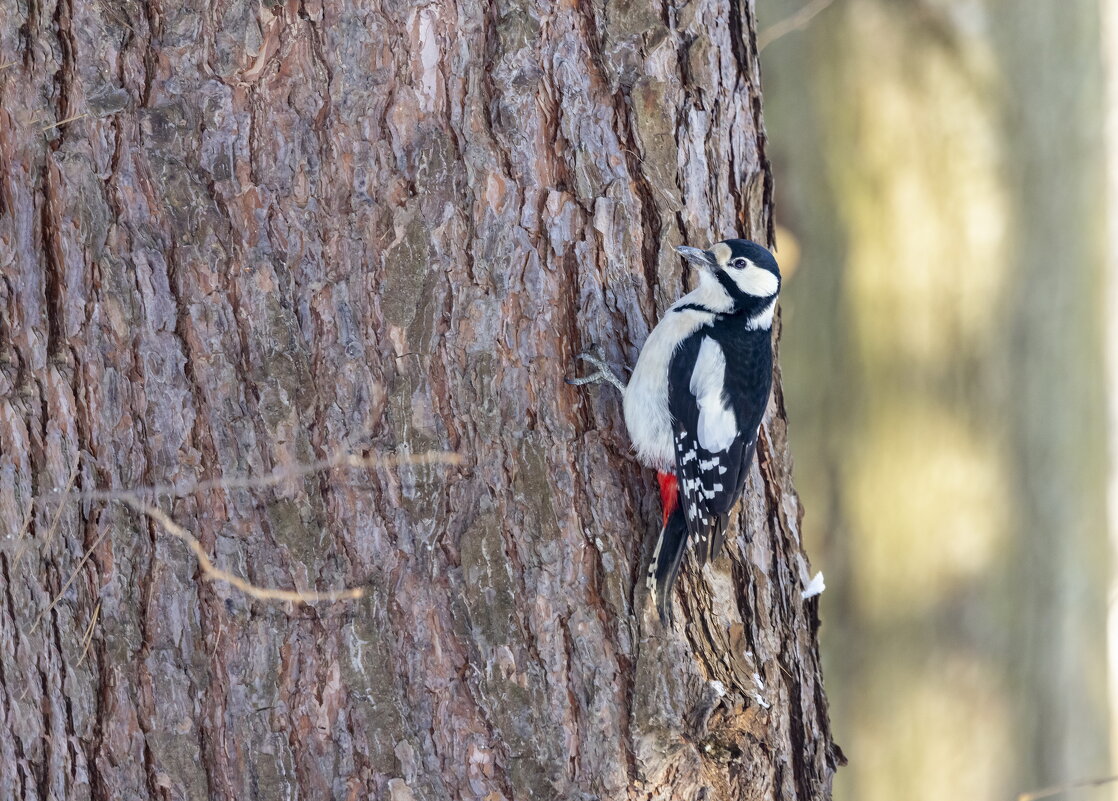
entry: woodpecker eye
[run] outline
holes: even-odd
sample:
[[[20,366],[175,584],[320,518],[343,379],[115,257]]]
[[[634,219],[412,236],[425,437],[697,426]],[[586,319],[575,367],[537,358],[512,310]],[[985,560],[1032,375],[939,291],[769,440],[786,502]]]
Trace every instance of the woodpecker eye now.
[[[748,263],[748,260],[744,258],[739,257],[734,259],[730,262],[730,266],[736,269],[742,269],[746,267]]]

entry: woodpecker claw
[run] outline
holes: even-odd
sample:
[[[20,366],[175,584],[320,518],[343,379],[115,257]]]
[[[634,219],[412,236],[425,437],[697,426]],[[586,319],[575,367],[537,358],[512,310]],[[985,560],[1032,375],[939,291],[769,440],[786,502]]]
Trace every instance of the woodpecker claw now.
[[[616,376],[605,362],[601,349],[596,343],[592,343],[587,350],[576,355],[576,359],[588,362],[597,368],[596,372],[583,377],[565,377],[565,382],[570,385],[579,386],[594,383],[608,382],[623,392],[626,385]]]

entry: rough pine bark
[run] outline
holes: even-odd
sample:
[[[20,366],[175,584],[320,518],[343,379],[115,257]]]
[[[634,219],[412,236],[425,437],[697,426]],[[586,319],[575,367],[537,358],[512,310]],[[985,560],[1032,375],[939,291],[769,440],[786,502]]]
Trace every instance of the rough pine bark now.
[[[770,215],[752,4],[746,0],[696,0],[684,3],[436,2],[0,0],[0,797],[26,799],[783,799],[827,798],[835,765],[816,646],[816,600],[802,600],[805,565],[779,385],[727,555],[700,574],[685,568],[676,630],[661,629],[641,582],[659,512],[652,475],[631,461],[616,393],[564,386],[574,352],[597,340],[616,364],[631,365],[654,319],[683,289],[682,266],[671,247],[737,234],[765,240]],[[365,586],[361,600],[301,605],[254,600],[226,583],[206,581],[192,552],[151,517],[88,492],[170,484],[187,489],[144,496],[195,535],[214,564],[267,588],[313,590]],[[351,452],[408,455],[435,449],[461,453],[463,464],[327,470],[264,487],[221,484]]]

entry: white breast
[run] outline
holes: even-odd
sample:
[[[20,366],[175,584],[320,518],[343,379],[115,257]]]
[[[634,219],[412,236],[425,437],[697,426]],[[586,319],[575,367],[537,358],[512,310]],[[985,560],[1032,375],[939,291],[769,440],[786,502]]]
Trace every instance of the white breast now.
[[[650,334],[641,352],[625,392],[623,402],[626,425],[638,458],[642,463],[660,470],[671,470],[675,465],[668,391],[668,371],[672,355],[680,343],[698,329],[713,320],[713,314],[695,310],[675,311],[675,308],[693,301],[693,293],[679,300]]]

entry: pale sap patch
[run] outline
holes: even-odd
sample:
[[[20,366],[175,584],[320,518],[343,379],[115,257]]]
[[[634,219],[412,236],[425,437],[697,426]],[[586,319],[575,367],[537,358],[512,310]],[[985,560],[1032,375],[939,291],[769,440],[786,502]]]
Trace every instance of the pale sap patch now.
[[[769,709],[770,705],[761,694],[766,690],[765,684],[758,672],[754,672],[751,677],[756,691],[753,694],[753,698],[762,708]]]
[[[820,571],[816,572],[814,576],[810,576],[806,560],[801,553],[799,557],[798,571],[801,583],[803,586],[801,593],[801,598],[805,600],[819,595],[826,589],[823,573]]]
[[[435,27],[437,17],[433,10],[424,9],[418,13],[418,26],[415,26],[416,18],[413,13],[412,22],[414,35],[418,40],[418,52],[420,64],[420,74],[418,98],[423,111],[432,112],[436,110],[438,97],[439,77],[438,67],[439,61],[439,43]]]
[[[703,337],[692,374],[689,389],[696,399],[699,410],[697,437],[701,446],[709,452],[723,451],[729,448],[737,434],[736,417],[732,409],[726,407],[723,399],[726,362],[722,349],[717,342],[709,337]]]
[[[807,584],[801,592],[801,598],[806,600],[821,594],[825,589],[825,585],[823,573],[819,570]]]

